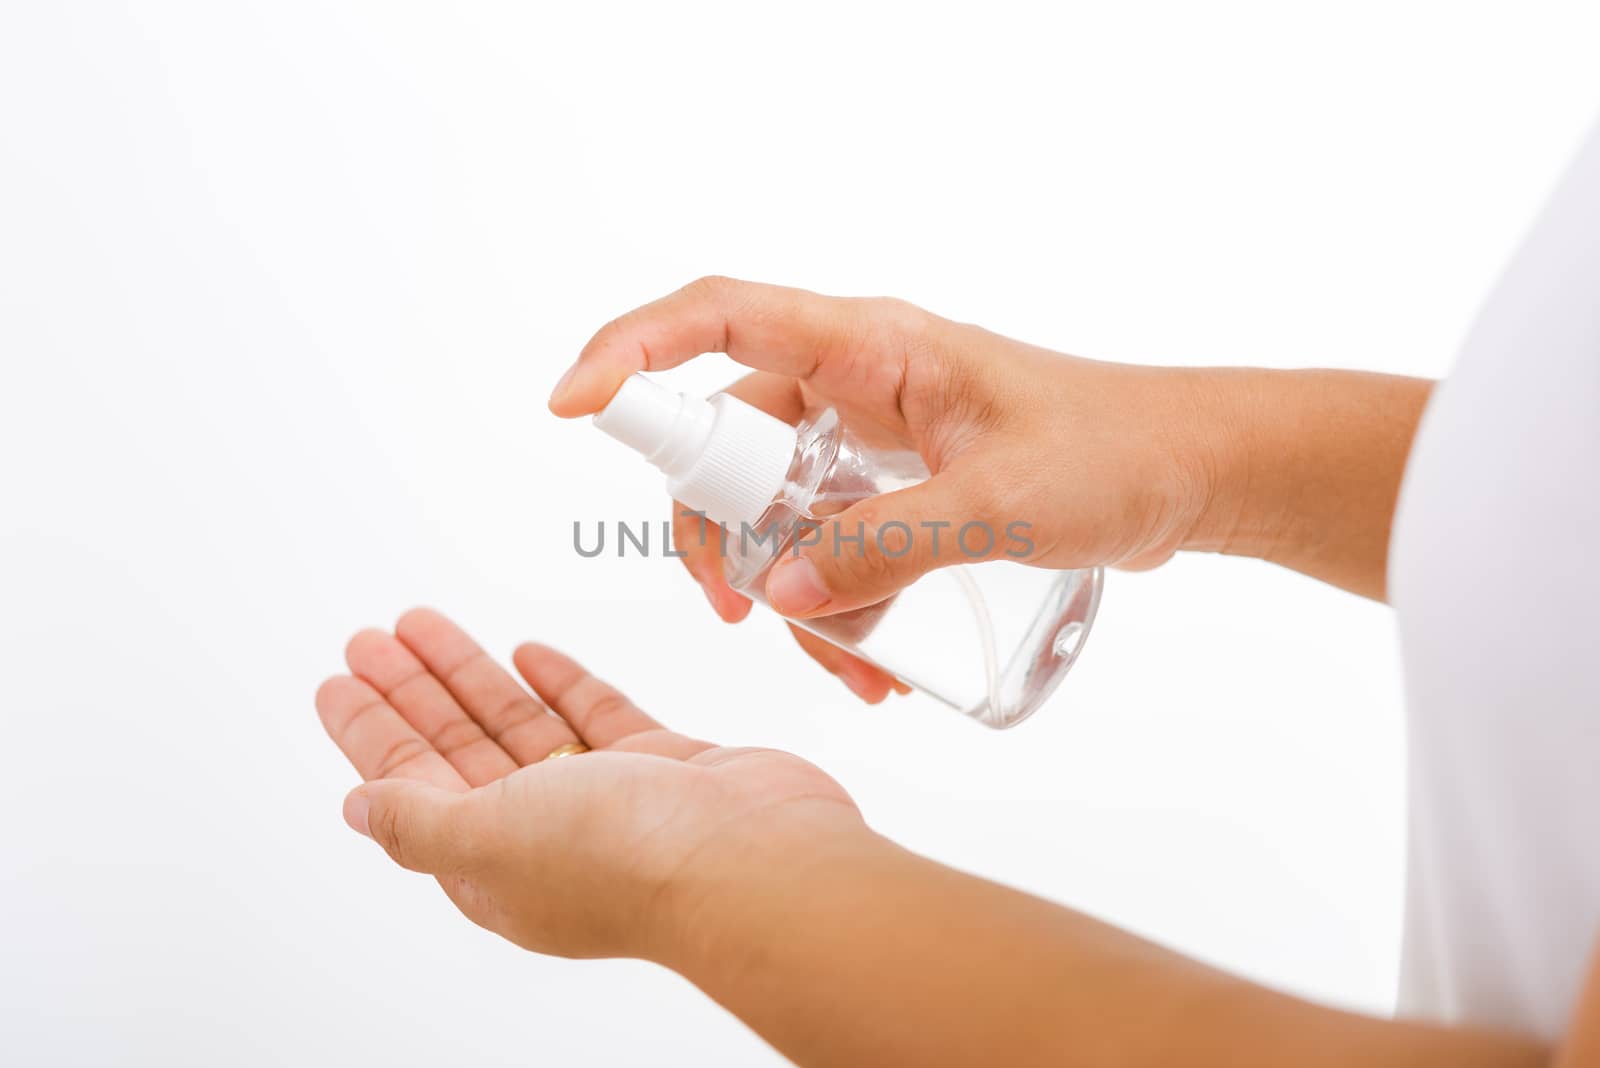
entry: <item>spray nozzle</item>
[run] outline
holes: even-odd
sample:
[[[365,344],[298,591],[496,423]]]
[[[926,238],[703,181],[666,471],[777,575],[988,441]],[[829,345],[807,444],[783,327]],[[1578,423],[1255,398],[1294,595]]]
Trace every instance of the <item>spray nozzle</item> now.
[[[593,418],[596,427],[637,451],[668,476],[668,492],[685,505],[727,526],[754,525],[783,490],[796,446],[796,432],[789,424],[724,393],[707,399],[670,391],[638,373],[629,377],[606,407]]]

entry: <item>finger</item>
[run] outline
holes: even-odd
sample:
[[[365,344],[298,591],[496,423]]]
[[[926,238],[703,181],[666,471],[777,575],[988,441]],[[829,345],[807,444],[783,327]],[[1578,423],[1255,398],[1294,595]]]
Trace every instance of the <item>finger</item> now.
[[[802,649],[825,669],[840,679],[854,693],[869,704],[877,704],[886,698],[890,692],[908,692],[909,688],[884,671],[792,623],[788,626]]]
[[[400,777],[415,779],[445,789],[461,791],[468,788],[465,780],[368,682],[350,676],[336,676],[325,681],[317,691],[315,703],[321,722],[332,739],[364,779]]]
[[[352,672],[370,683],[472,786],[482,785],[516,770],[518,764],[471,719],[444,686],[408,648],[391,634],[373,629],[359,632],[346,647],[346,660]]]
[[[622,693],[592,675],[569,657],[549,647],[529,642],[514,650],[513,661],[519,672],[541,698],[570,724],[585,744],[595,749],[609,746],[631,735],[644,731],[662,729],[660,724],[640,710]]]
[[[970,488],[970,478],[950,470],[910,487],[860,501],[801,535],[800,554],[788,553],[769,571],[765,591],[770,605],[781,614],[793,618],[814,618],[878,604],[934,568],[996,558],[1006,549],[1005,527],[973,518],[986,512],[971,505],[977,496]]]
[[[344,816],[349,826],[379,843],[396,863],[410,870],[444,876],[455,875],[471,869],[478,858],[484,836],[479,807],[471,794],[448,792],[428,784],[405,780],[383,779],[359,786],[345,799]]]
[[[805,414],[806,404],[804,394],[798,380],[790,376],[764,371],[758,371],[743,377],[723,391],[792,425],[797,424]]]
[[[741,622],[751,611],[751,601],[731,588],[726,579],[723,564],[725,557],[725,533],[720,526],[706,519],[702,513],[688,509],[679,502],[673,500],[673,547],[719,617],[729,623]]]
[[[863,333],[866,302],[821,295],[802,290],[719,278],[705,278],[609,323],[596,334],[552,394],[549,407],[557,416],[572,417],[599,411],[632,372],[672,368],[704,352],[723,352],[745,365],[799,379],[809,378],[859,342]]]
[[[680,760],[687,760],[715,746],[711,743],[683,735],[664,728],[658,728],[631,734],[606,747],[605,752],[623,752],[640,753]]]
[[[520,766],[537,762],[562,745],[575,741],[577,737],[568,724],[535,699],[460,628],[433,609],[419,608],[405,613],[396,624],[395,635],[426,667],[484,733]]]

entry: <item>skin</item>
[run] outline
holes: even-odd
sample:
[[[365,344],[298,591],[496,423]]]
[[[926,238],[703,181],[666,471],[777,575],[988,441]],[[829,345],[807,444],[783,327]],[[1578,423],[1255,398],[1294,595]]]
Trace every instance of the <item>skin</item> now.
[[[1589,972],[1555,1063],[1555,1068],[1592,1068],[1600,1063],[1600,952],[1591,959]]]
[[[671,732],[562,654],[541,645],[522,645],[511,657],[530,694],[448,619],[419,608],[387,631],[362,631],[345,650],[349,671],[322,684],[316,706],[329,733],[366,781],[345,800],[345,819],[407,868],[434,876],[465,916],[531,951],[574,957],[632,956],[655,961],[689,978],[798,1064],[1309,1065],[1549,1065],[1554,1052],[1525,1037],[1366,1017],[1315,1005],[1224,974],[1083,915],[927,861],[874,834],[842,787],[799,757],[767,750],[723,748]],[[578,416],[601,408],[627,375],[722,350],[757,369],[739,392],[789,419],[817,401],[837,404],[850,424],[920,451],[935,474],[926,484],[856,505],[868,527],[895,518],[1030,520],[1041,567],[1152,566],[1187,548],[1267,558],[1369,596],[1382,597],[1388,529],[1403,462],[1429,383],[1335,372],[1188,371],[1122,367],[1051,354],[887,300],[850,300],[711,278],[615,321],[595,336],[550,402],[557,415]],[[915,549],[900,558],[803,558],[774,569],[766,594],[796,617],[873,604],[944,561]],[[687,564],[725,619],[749,609],[723,584],[712,553]],[[1582,1002],[1563,1066],[1592,1063],[1598,993]],[[850,682],[867,699],[883,699],[893,681],[877,672]],[[860,664],[808,647],[831,671],[848,677]],[[593,751],[546,762],[545,754],[576,740]]]
[[[772,568],[765,592],[774,609],[797,620],[880,602],[931,569],[973,560],[925,537],[906,540],[881,524],[984,521],[997,531],[1018,520],[1030,523],[1031,563],[1052,568],[1153,568],[1181,550],[1215,551],[1268,559],[1365,596],[1383,599],[1389,525],[1412,434],[1433,383],[1425,380],[1344,371],[1162,368],[1106,363],[1050,352],[886,298],[831,298],[799,290],[709,277],[610,322],[595,335],[550,400],[552,412],[569,418],[599,411],[630,373],[673,368],[706,351],[723,352],[756,370],[728,391],[792,423],[809,407],[834,406],[848,426],[880,445],[917,450],[934,474],[926,483],[863,502],[835,517],[844,529],[868,531],[864,551],[835,553],[820,544]],[[718,544],[675,504],[675,542],[717,613],[732,623],[744,618],[751,605],[723,580]],[[884,699],[896,680],[795,628],[801,646],[869,703]],[[998,538],[990,555],[998,558],[1017,547]]]

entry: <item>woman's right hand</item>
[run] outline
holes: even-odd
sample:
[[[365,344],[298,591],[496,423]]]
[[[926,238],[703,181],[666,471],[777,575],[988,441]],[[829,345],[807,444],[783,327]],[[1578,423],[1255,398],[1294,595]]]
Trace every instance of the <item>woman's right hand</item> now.
[[[884,600],[933,568],[1002,556],[1050,568],[1149,567],[1166,560],[1189,539],[1212,496],[1211,461],[1222,442],[1204,440],[1198,417],[1199,372],[1093,362],[1031,346],[888,299],[827,297],[800,290],[708,277],[610,322],[595,335],[551,396],[551,411],[568,418],[598,412],[633,372],[666,370],[707,351],[722,352],[757,370],[729,391],[792,423],[811,407],[834,406],[850,429],[877,444],[917,450],[933,475],[921,484],[859,502],[835,518],[850,532],[860,523],[867,534],[859,551],[836,552],[821,543],[780,561],[770,572],[765,594],[779,613],[798,620],[855,609]],[[699,519],[677,507],[676,544],[719,615],[733,622],[750,607],[723,579],[717,540],[698,529]],[[894,681],[881,672],[797,628],[802,646],[868,701],[882,700]],[[976,536],[958,548],[954,535],[968,522],[984,523],[996,534],[987,553]],[[1004,536],[1015,523],[1026,523],[1026,543]]]

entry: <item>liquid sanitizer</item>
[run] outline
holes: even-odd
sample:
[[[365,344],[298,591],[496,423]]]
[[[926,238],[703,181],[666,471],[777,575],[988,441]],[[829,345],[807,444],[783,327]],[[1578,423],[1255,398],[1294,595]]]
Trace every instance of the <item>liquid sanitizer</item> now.
[[[598,428],[637,451],[666,474],[672,497],[725,529],[724,571],[732,588],[763,604],[766,575],[776,562],[802,545],[820,545],[824,551],[860,552],[853,529],[826,536],[828,520],[859,500],[921,482],[931,475],[916,452],[869,447],[842,425],[833,408],[810,414],[796,427],[723,393],[707,399],[673,392],[636,373],[593,420]],[[1102,583],[1102,570],[1051,571],[1004,559],[951,565],[934,570],[886,601],[857,610],[793,622],[988,726],[1000,729],[1018,724],[1040,706],[1075,662],[1096,614]],[[954,556],[958,526],[939,531]]]

